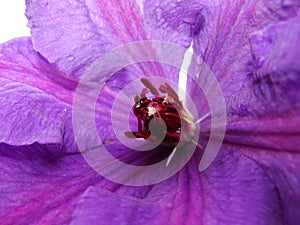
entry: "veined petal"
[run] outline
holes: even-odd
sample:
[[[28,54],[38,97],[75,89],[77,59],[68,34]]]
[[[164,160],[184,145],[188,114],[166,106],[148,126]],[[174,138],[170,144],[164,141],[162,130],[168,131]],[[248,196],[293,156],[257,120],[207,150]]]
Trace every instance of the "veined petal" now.
[[[133,25],[134,21],[129,22],[131,14],[135,19],[139,18],[138,9],[130,11],[133,7],[131,2],[124,2],[108,1],[104,2],[98,1],[70,0],[62,2],[60,1],[34,1],[28,0],[26,3],[26,14],[29,20],[29,26],[31,30],[34,49],[40,53],[51,63],[57,65],[58,69],[68,76],[80,76],[91,63],[102,54],[115,46],[131,41],[139,40],[139,36],[144,36],[142,28]],[[126,30],[135,26],[138,29],[128,34]],[[136,23],[142,23],[142,20],[137,20]]]
[[[282,82],[287,84],[289,77],[284,78],[273,74],[268,75],[271,81],[265,81],[266,84],[258,83],[254,74],[257,70],[253,56],[250,39],[252,34],[266,27],[271,24],[277,23],[282,20],[287,20],[286,23],[289,23],[289,17],[293,17],[298,14],[299,3],[293,2],[288,3],[286,2],[276,2],[276,4],[266,1],[236,1],[223,1],[215,2],[211,5],[206,4],[203,11],[203,15],[207,23],[195,38],[195,52],[200,55],[205,63],[210,67],[220,82],[227,104],[229,113],[237,114],[239,110],[242,111],[248,111],[254,114],[265,114],[270,112],[265,109],[272,98],[272,91],[268,90],[268,93],[263,93],[264,96],[259,96],[254,92],[259,92],[260,86],[270,86],[275,92],[280,91],[280,87],[276,89],[275,85]],[[279,108],[278,101],[269,104],[278,105],[273,108]],[[287,34],[287,36],[295,36],[295,34]],[[279,42],[285,39],[278,39]],[[276,49],[276,51],[281,51],[281,49]],[[287,98],[287,95],[282,96]],[[287,41],[286,43],[291,44]]]
[[[248,33],[243,32],[234,36],[242,38],[237,40],[229,38],[224,48],[233,47],[227,51],[219,51],[220,55],[215,57],[214,62],[210,61],[214,52],[202,55],[210,62],[215,73],[220,80],[228,104],[229,120],[226,135],[223,146],[234,150],[254,160],[268,175],[278,190],[282,210],[283,224],[297,224],[299,216],[295,209],[299,208],[300,197],[298,187],[300,182],[299,169],[300,134],[299,129],[300,124],[299,109],[299,102],[300,96],[299,92],[300,82],[299,76],[300,72],[299,67],[300,23],[299,16],[267,25],[263,28]],[[239,30],[239,25],[228,34]],[[242,14],[235,21],[240,22],[243,14]],[[211,47],[206,50],[211,52]],[[240,40],[244,44],[238,44]],[[216,38],[216,43],[220,42]],[[233,43],[228,43],[231,39]],[[230,59],[231,63],[227,64]]]
[[[299,90],[300,86],[300,65],[298,59],[300,56],[300,16],[283,22],[271,25],[253,34],[250,38],[252,50],[255,62],[254,66],[255,70],[250,77],[250,84],[248,85],[248,89],[252,89],[252,93],[247,95],[250,110],[259,112],[259,106],[265,112],[281,114],[293,112],[299,112],[300,108],[300,94]],[[240,99],[247,96],[243,93],[248,91],[245,87],[240,96]],[[254,102],[254,98],[256,98],[255,103]]]
[[[69,105],[73,102],[73,97],[72,93],[77,86],[78,80],[64,76],[64,74],[60,73],[54,65],[49,63],[39,54],[33,50],[33,46],[30,37],[25,37],[23,38],[19,38],[3,44],[0,47],[0,61],[1,77],[10,81],[22,83],[28,86],[37,88],[45,93],[53,96],[60,101]]]
[[[113,34],[106,31],[110,29],[106,23],[104,12],[91,12],[87,2],[78,0],[58,1],[38,1],[26,0],[26,14],[29,20],[29,27],[31,27],[32,38],[35,50],[39,52],[51,63],[55,63],[61,71],[68,75],[78,76],[82,74],[87,65],[91,63],[101,54],[111,48],[113,44],[110,40],[114,38]],[[104,7],[102,11],[107,11]]]
[[[256,163],[263,168],[276,186],[279,194],[282,207],[282,213],[284,224],[294,224],[296,225],[300,218],[297,210],[300,206],[300,196],[298,188],[300,184],[300,178],[299,174],[300,164],[300,131],[299,133],[300,120],[299,113],[298,115],[293,112],[289,113],[285,113],[281,117],[268,115],[257,117],[249,116],[241,116],[231,117],[231,120],[227,128],[226,136],[223,145],[228,147],[256,161]]]
[[[251,49],[251,53],[253,57],[252,64],[252,71],[247,75],[247,79],[243,82],[243,86],[238,93],[231,96],[228,101],[230,106],[229,111],[234,114],[238,114],[243,111],[247,114],[258,115],[283,116],[286,114],[292,114],[297,115],[300,109],[299,101],[300,97],[299,91],[300,83],[300,69],[298,61],[299,56],[300,34],[300,16],[292,19],[274,24],[254,33],[250,37]]]
[[[50,144],[54,143],[61,144],[65,130],[66,121],[70,114],[70,104],[72,101],[72,89],[76,87],[76,83],[61,76],[53,66],[49,65],[36,53],[32,49],[31,41],[27,38],[17,39],[8,43],[4,44],[0,47],[0,91],[1,116],[0,124],[3,129],[0,136],[0,142],[13,145],[28,145],[36,142]]]
[[[67,155],[60,150],[62,146],[58,144],[46,145],[42,145],[36,144],[25,146],[9,146],[5,144],[0,144],[0,164],[1,168],[0,193],[0,209],[1,223],[6,224],[67,224],[71,219],[72,212],[75,208],[77,199],[85,190],[90,185],[94,185],[101,178],[85,162],[80,154]]]
[[[300,123],[300,119],[299,115],[297,116],[287,114],[281,117],[275,117],[267,116],[255,118],[249,116],[247,117],[232,117],[227,127],[226,135],[225,139],[225,143],[228,143],[240,146],[244,146],[249,148],[253,148],[253,151],[260,149],[264,151],[269,151],[273,153],[288,152],[296,154],[300,154],[300,133],[299,129]]]
[[[298,224],[299,216],[295,209],[299,208],[300,198],[298,189],[300,178],[298,171],[300,167],[299,162],[299,153],[300,137],[299,128],[300,124],[299,111],[299,101],[300,97],[299,93],[300,81],[299,77],[300,71],[298,60],[299,56],[300,34],[300,21],[298,16],[275,24],[272,24],[263,29],[256,32],[249,36],[253,61],[254,72],[249,72],[248,77],[237,95],[233,95],[229,102],[230,108],[230,113],[237,116],[231,116],[225,139],[225,146],[229,146],[256,161],[266,172],[276,186],[281,200],[284,224]],[[230,85],[226,88],[230,89]]]
[[[245,145],[230,145],[231,148],[236,151],[242,151],[242,154],[256,161],[261,167],[268,175],[276,187],[279,195],[282,213],[283,220],[283,224],[289,224],[294,225],[298,224],[300,217],[297,209],[299,209],[300,205],[300,196],[298,188],[300,184],[299,168],[300,170],[300,156],[298,152],[290,151],[270,151],[270,149],[265,149],[262,147],[258,148],[254,147],[249,147]],[[292,144],[296,145],[299,143],[294,143]],[[287,139],[287,143],[289,139]],[[299,141],[299,134],[298,137]]]
[[[294,1],[277,3],[267,8],[252,1],[241,5],[222,4],[218,14],[209,13],[211,20],[216,22],[217,33],[212,32],[209,27],[201,33],[195,45],[197,50],[212,69],[220,81],[227,102],[229,117],[226,136],[224,142],[224,147],[231,148],[252,159],[267,173],[278,190],[282,207],[283,224],[296,224],[299,219],[298,213],[294,210],[299,208],[299,192],[297,188],[300,180],[299,171],[299,144],[300,137],[299,128],[300,124],[299,115],[299,102],[300,96],[299,92],[300,82],[299,59],[300,32],[299,17],[295,16],[299,11],[299,2]],[[234,21],[234,26],[224,23],[229,19]],[[257,20],[265,22],[252,23]],[[213,15],[217,16],[218,20],[214,19]],[[212,38],[205,38],[212,34]],[[270,8],[277,9],[271,12]]]
[[[144,0],[143,9],[144,14],[145,22],[149,28],[149,31],[153,39],[163,40],[177,43],[184,46],[184,47],[188,47],[191,43],[193,35],[199,31],[204,25],[204,19],[202,16],[201,12],[204,6],[201,3],[201,1],[191,0],[184,0],[180,1],[174,0],[166,0],[162,1],[154,0]]]
[[[0,137],[0,142],[2,142],[14,145],[27,145],[35,142],[46,143],[62,143],[62,137],[64,128],[64,124],[67,108],[62,104],[58,104],[55,98],[46,95],[42,92],[31,87],[26,86],[17,82],[13,82],[0,78],[0,94],[1,114],[0,126],[3,128]]]
[[[4,178],[1,192],[9,191],[2,196],[2,212],[6,223],[15,223],[22,216],[22,223],[38,222],[51,224],[56,217],[58,223],[66,223],[71,221],[75,224],[93,223],[95,218],[106,224],[114,218],[115,225],[125,221],[135,224],[145,223],[196,224],[202,223],[215,224],[280,224],[296,217],[289,217],[290,211],[284,211],[287,215],[282,216],[280,197],[285,196],[289,197],[298,196],[291,194],[287,186],[288,193],[282,195],[277,192],[286,187],[285,183],[278,189],[281,178],[272,179],[268,175],[277,175],[277,173],[264,172],[264,168],[275,164],[268,162],[266,167],[262,167],[235,149],[227,146],[223,148],[219,156],[207,171],[200,173],[195,159],[177,175],[166,181],[152,187],[136,188],[116,185],[116,188],[109,182],[99,183],[100,177],[93,172],[78,154],[66,154],[59,151],[61,147],[60,142],[54,139],[54,151],[50,146],[32,145],[28,147],[14,147],[2,145],[1,153]],[[90,37],[95,45],[82,45],[78,47],[77,43],[82,43],[82,29],[79,29],[79,36],[66,26],[67,36],[76,35],[60,55],[57,49],[63,47],[68,38],[52,35],[55,45],[51,45],[40,37],[33,37],[34,44],[46,59],[54,63],[60,71],[78,76],[95,56],[112,47],[116,43],[106,42],[100,51],[97,45],[99,40],[97,35]],[[36,32],[42,27],[47,30],[42,24],[47,23],[47,12],[55,19],[55,12],[63,13],[70,26],[78,27],[82,20],[97,21],[105,21],[105,26],[112,28],[111,33],[116,33],[115,27],[127,28],[130,24],[127,19],[133,17],[127,10],[130,5],[125,2],[111,11],[123,16],[122,12],[129,13],[124,20],[115,26],[109,22],[112,18],[99,18],[91,13],[95,9],[108,10],[98,5],[115,6],[114,2],[102,3],[75,1],[54,5],[46,4],[44,8],[50,7],[53,11],[38,12],[36,7],[44,2],[28,1],[29,9],[28,14],[41,14],[45,17],[36,17],[38,22],[32,21],[33,33],[36,25]],[[227,72],[237,72],[241,67],[230,66],[234,64],[231,58],[235,53],[227,50],[243,47],[248,33],[241,38],[226,25],[218,35],[225,39],[216,42],[215,49],[208,50],[208,56],[213,56],[206,61],[213,69],[221,68],[217,73],[225,89],[226,97],[230,97],[236,86],[231,89],[229,84],[234,84]],[[222,4],[216,5],[215,9],[224,9],[228,12],[230,6],[234,6],[231,13],[220,14],[222,19],[229,15],[231,20],[239,21],[233,26],[243,25],[253,9],[257,7],[256,3]],[[68,105],[54,90],[65,94],[69,92],[49,80],[48,76],[42,77],[36,86],[29,86],[30,94],[35,87],[44,95],[49,96],[63,106]],[[208,6],[198,18],[201,23],[206,21],[211,12]],[[127,36],[119,35],[111,40],[119,44],[127,43]],[[205,28],[195,26],[192,35],[201,35]],[[9,78],[18,83],[21,79],[15,74]],[[59,23],[53,26],[57,31],[64,32]],[[238,40],[236,45],[228,47],[227,42]],[[244,52],[238,55],[237,60],[241,59],[248,54]],[[291,148],[286,141],[280,148]],[[241,12],[246,12],[246,16],[239,20]],[[218,61],[218,56],[226,57],[225,61]],[[24,85],[17,86],[22,88],[31,82],[29,78]],[[240,112],[247,113],[248,108],[242,107]],[[38,210],[38,214],[31,217],[23,215],[29,215]],[[41,85],[44,81],[48,81],[49,87]],[[101,187],[120,194],[114,195]],[[92,28],[97,23],[91,22],[88,29]],[[140,38],[144,34],[138,33],[134,38]],[[219,26],[224,25],[222,21],[216,20]],[[123,148],[116,143],[115,150]],[[23,185],[17,185],[20,177]],[[64,118],[58,117],[61,122],[65,123]],[[100,15],[111,15],[109,11]],[[84,16],[82,17],[82,6],[84,6]],[[95,47],[95,51],[91,51],[90,46]],[[62,38],[65,42],[56,42]],[[54,126],[55,134],[59,130]],[[298,206],[297,202],[293,202],[293,206]],[[76,46],[69,51],[69,46]],[[10,74],[6,73],[6,81]],[[69,11],[63,8],[69,6]],[[62,79],[66,78],[63,76],[57,76]],[[103,207],[104,201],[108,206]],[[57,50],[54,55],[52,49]],[[182,39],[186,41],[187,35]],[[93,188],[87,189],[92,184]],[[237,29],[237,33],[242,30]],[[251,48],[246,47],[247,51]]]
[[[153,39],[165,41],[171,41],[186,47],[190,45],[194,27],[197,26],[197,18],[203,6],[196,1],[141,1],[127,0],[122,2],[114,0],[105,1],[91,0],[68,0],[63,2],[59,1],[39,1],[27,0],[27,10],[26,14],[29,20],[29,25],[31,28],[32,38],[35,50],[42,54],[50,63],[54,63],[66,75],[81,76],[88,65],[92,63],[95,59],[112,48],[132,42]]]
[[[276,188],[263,170],[253,161],[237,152],[234,152],[229,149],[223,149],[222,153],[208,170],[202,173],[199,173],[195,158],[182,170],[175,176],[164,182],[154,185],[146,194],[142,199],[132,198],[117,194],[116,195],[96,187],[89,188],[82,196],[78,203],[73,215],[73,220],[71,224],[118,224],[122,223],[131,225],[142,224],[206,224],[282,224],[279,197]]]
[[[1,111],[0,124],[2,128],[0,135],[0,164],[1,170],[0,193],[0,215],[3,224],[14,224],[19,223],[28,224],[32,223],[49,224],[64,224],[69,223],[78,197],[91,185],[101,184],[106,190],[115,191],[120,185],[114,184],[104,179],[93,171],[80,154],[75,144],[72,129],[71,108],[76,81],[65,77],[52,65],[48,64],[40,55],[33,51],[31,42],[29,38],[21,38],[2,45],[0,49],[0,97]],[[123,192],[131,196],[142,196],[143,188],[133,191],[129,188],[124,188]]]

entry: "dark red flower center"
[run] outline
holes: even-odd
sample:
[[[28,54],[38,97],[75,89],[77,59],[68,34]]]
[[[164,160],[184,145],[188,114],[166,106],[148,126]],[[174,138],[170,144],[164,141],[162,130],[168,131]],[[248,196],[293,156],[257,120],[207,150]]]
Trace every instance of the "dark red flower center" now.
[[[141,92],[139,96],[135,96],[134,101],[133,110],[134,114],[137,118],[138,126],[137,131],[132,132],[130,131],[125,132],[125,135],[130,138],[140,138],[152,141],[158,141],[164,145],[170,146],[174,148],[168,159],[167,166],[173,157],[178,146],[184,146],[192,142],[199,148],[204,149],[201,145],[195,141],[195,132],[197,121],[195,122],[193,117],[187,109],[183,105],[174,89],[167,83],[165,83],[159,86],[159,91],[155,87],[150,81],[143,77],[141,80],[145,87]],[[150,92],[154,97],[151,99],[145,96]],[[166,96],[159,96],[159,92],[166,94]]]
[[[159,91],[158,91],[150,81],[142,77],[141,82],[146,86],[141,92],[139,96],[135,96],[134,101],[133,110],[134,114],[137,118],[138,122],[138,126],[137,131],[133,132],[125,132],[125,136],[132,138],[141,138],[151,140],[156,140],[160,141],[164,144],[170,146],[176,146],[179,142],[182,129],[188,130],[193,122],[190,118],[188,113],[184,108],[177,94],[169,84],[165,83],[159,86]],[[146,94],[150,92],[156,97],[151,99],[146,97]],[[168,94],[165,96],[159,96],[159,92]]]
[[[159,139],[159,137],[165,137],[162,143],[169,145],[176,145],[180,138],[181,120],[178,112],[174,105],[167,101],[166,102],[166,97],[155,97],[152,99],[145,97],[142,98],[136,99],[137,100],[133,107],[134,114],[137,118],[138,122],[138,131],[130,133],[137,138],[141,138],[148,139],[151,135],[151,134]],[[152,120],[155,118],[159,118],[159,120]],[[150,125],[150,121],[152,121],[151,128]],[[126,136],[130,135],[128,132]]]

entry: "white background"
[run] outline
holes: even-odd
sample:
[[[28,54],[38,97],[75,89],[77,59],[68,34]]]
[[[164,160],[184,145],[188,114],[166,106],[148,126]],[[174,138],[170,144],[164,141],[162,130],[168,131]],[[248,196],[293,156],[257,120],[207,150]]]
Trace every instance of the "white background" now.
[[[0,43],[2,43],[14,38],[19,37],[26,36],[30,36],[30,30],[27,26],[27,19],[24,14],[25,12],[25,0],[0,0]]]

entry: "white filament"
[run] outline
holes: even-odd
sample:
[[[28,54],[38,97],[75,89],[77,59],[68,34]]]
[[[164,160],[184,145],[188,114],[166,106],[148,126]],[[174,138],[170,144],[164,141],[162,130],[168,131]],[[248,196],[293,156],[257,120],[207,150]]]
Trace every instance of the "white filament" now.
[[[209,112],[203,116],[196,121],[195,124],[197,124],[203,121],[207,118],[208,118],[208,117],[210,114],[210,112]]]
[[[168,158],[166,165],[166,168],[168,166],[174,156],[177,149],[177,145],[173,150],[169,157]]]

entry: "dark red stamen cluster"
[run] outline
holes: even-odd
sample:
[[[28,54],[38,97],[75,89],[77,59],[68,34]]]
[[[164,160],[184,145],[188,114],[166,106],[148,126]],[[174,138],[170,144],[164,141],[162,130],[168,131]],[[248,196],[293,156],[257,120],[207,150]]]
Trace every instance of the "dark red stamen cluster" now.
[[[138,132],[125,132],[125,135],[130,138],[141,138],[155,141],[158,140],[163,144],[169,146],[174,147],[173,151],[169,157],[167,164],[168,165],[175,154],[178,144],[182,146],[192,142],[201,149],[203,149],[203,147],[193,139],[195,135],[195,125],[193,117],[188,110],[185,109],[176,92],[169,84],[165,82],[159,86],[158,91],[155,87],[147,78],[142,78],[140,80],[145,87],[141,92],[139,96],[135,96],[134,100],[135,102],[133,109],[134,114],[137,118],[138,122]],[[147,98],[146,94],[150,92],[155,97],[152,99]],[[167,95],[164,97],[159,96],[159,92]],[[178,143],[182,135],[182,142]]]
[[[126,132],[125,134],[130,137],[142,138],[147,139],[150,137],[151,133],[149,125],[151,120],[156,117],[157,117],[163,120],[166,126],[163,126],[159,120],[154,121],[155,124],[153,125],[152,129],[154,128],[154,132],[152,131],[153,136],[164,136],[165,134],[165,139],[163,140],[163,144],[172,145],[176,145],[180,139],[180,135],[181,123],[179,114],[174,105],[168,102],[162,97],[155,97],[152,99],[142,96],[144,97],[140,99],[138,96],[135,98],[136,102],[133,107],[133,111],[138,120],[138,132]]]
[[[158,122],[153,126],[157,132],[157,135],[159,135],[160,131],[165,132],[166,136],[166,139],[172,139],[172,141],[177,143],[179,139],[179,135],[175,133],[180,131],[180,118],[178,113],[175,107],[171,104],[167,102],[161,97],[156,97],[151,100],[145,97],[134,104],[133,109],[134,114],[138,120],[138,132],[134,133],[136,137],[147,139],[151,134],[149,126],[150,121],[155,117],[159,117],[165,122],[167,130],[160,130],[159,128],[164,127]]]

